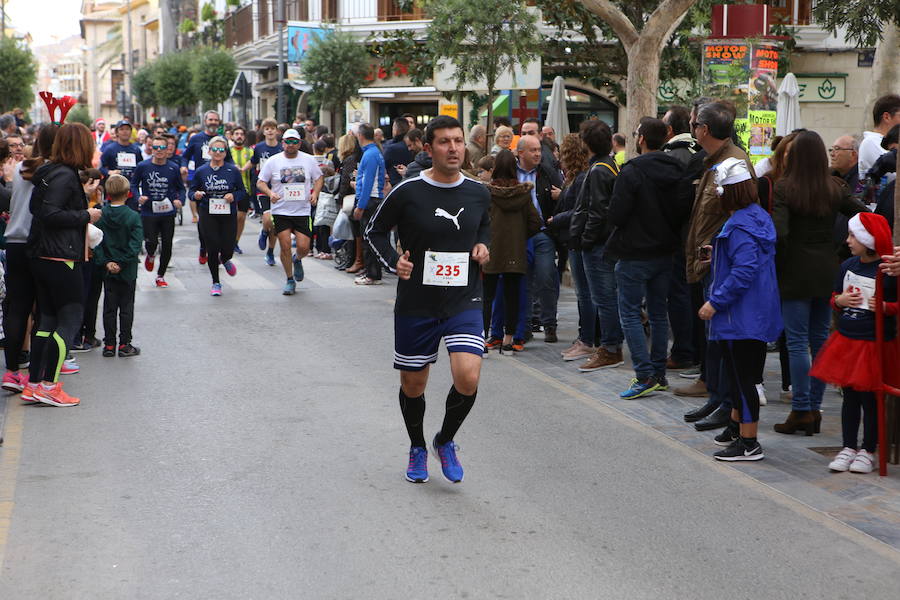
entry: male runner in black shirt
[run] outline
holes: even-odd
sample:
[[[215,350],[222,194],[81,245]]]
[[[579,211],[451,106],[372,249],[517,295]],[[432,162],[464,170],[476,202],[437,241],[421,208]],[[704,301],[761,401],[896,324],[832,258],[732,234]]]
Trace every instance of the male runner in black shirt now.
[[[454,437],[475,401],[484,347],[480,266],[488,260],[490,194],[484,186],[462,175],[459,170],[466,149],[463,130],[457,119],[439,115],[426,128],[424,148],[433,159],[433,167],[395,187],[384,201],[365,232],[366,240],[386,267],[399,276],[395,312],[395,368],[401,371],[400,405],[411,443],[406,480],[416,483],[428,481],[427,453],[423,429],[425,406],[424,396],[430,364],[437,361],[439,343],[442,337],[449,353],[453,384],[446,400],[446,411],[441,430],[434,437],[433,446],[441,461],[443,475],[451,482],[462,482],[463,470],[457,458]],[[404,254],[400,257],[390,243],[389,233],[396,225]]]

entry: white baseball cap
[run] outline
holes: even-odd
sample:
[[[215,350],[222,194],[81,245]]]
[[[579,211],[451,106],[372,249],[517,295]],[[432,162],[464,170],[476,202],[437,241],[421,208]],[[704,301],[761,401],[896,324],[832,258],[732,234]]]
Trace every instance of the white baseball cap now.
[[[296,129],[291,128],[291,129],[286,130],[281,139],[295,139],[300,140],[305,139],[298,132]]]

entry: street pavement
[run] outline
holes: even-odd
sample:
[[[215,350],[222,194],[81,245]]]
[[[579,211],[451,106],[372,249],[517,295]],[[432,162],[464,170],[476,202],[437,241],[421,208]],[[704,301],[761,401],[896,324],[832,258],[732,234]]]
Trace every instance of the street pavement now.
[[[281,296],[281,267],[267,267],[255,245],[256,224],[245,231],[235,279],[223,274],[224,296],[210,298],[208,271],[197,263],[194,228],[179,227],[169,290],[154,290],[149,274],[141,270],[133,341],[143,352],[134,359],[102,358],[98,350],[77,356],[83,372],[65,379],[67,390],[83,399],[81,406],[68,409],[24,405],[10,396],[4,445],[0,449],[0,599],[279,599],[534,598],[722,599],[727,598],[896,600],[900,586],[900,550],[815,506],[814,486],[801,498],[738,467],[714,463],[708,441],[703,448],[666,430],[668,420],[643,418],[638,409],[684,403],[665,394],[622,407],[616,398],[628,369],[592,375],[557,375],[548,359],[560,349],[535,340],[521,356],[487,358],[476,405],[457,438],[466,481],[453,485],[442,479],[438,461],[430,460],[431,482],[414,486],[403,479],[409,446],[397,402],[398,376],[391,366],[393,285],[359,288],[327,262],[305,259],[306,279],[293,297]],[[438,429],[450,380],[446,355],[441,355],[427,390],[426,437]],[[780,461],[773,435],[761,439],[773,465]],[[574,336],[570,315],[560,326],[563,340]],[[571,312],[570,291],[560,309]]]

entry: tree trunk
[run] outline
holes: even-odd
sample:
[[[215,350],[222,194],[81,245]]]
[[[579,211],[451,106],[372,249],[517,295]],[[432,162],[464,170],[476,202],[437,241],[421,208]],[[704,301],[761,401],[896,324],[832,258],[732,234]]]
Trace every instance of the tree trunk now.
[[[862,128],[864,131],[873,129],[873,122],[871,114],[876,99],[886,94],[895,93],[900,85],[900,64],[897,60],[898,47],[900,47],[900,27],[890,24],[885,24],[883,39],[877,47],[872,68],[871,84],[866,99],[866,108],[864,112]]]
[[[493,137],[493,96],[494,92],[493,88],[493,84],[489,84],[488,89],[488,95],[487,118],[485,144],[485,153],[489,155],[489,151],[492,146],[491,141]]]
[[[628,53],[628,60],[626,90],[627,97],[626,116],[624,127],[620,125],[619,129],[630,141],[632,133],[636,130],[641,118],[647,116],[655,118],[657,114],[657,93],[659,85],[660,54],[655,43],[644,39],[633,45]],[[629,157],[633,154],[635,148],[627,147]]]

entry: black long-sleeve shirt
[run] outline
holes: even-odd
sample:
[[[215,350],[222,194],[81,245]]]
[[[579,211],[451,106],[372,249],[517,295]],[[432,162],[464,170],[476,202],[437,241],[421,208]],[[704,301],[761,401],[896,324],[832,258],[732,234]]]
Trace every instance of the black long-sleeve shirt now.
[[[437,286],[423,284],[426,252],[461,252],[470,253],[476,244],[490,244],[490,223],[489,218],[490,194],[482,184],[462,176],[458,182],[453,184],[439,183],[423,175],[404,180],[394,188],[382,203],[365,232],[366,240],[380,260],[391,272],[395,272],[399,256],[390,242],[390,232],[396,225],[402,250],[409,251],[413,269],[409,280],[399,280],[395,312],[400,315],[439,318],[446,318],[470,309],[482,309],[482,288],[479,264],[469,258],[467,286]]]

